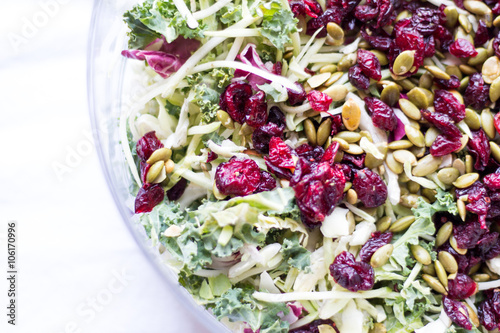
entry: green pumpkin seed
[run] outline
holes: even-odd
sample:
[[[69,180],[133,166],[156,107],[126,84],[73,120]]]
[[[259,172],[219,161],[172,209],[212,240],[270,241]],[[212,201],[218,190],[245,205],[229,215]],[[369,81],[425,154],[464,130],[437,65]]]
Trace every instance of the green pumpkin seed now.
[[[355,205],[356,204],[358,200],[358,196],[355,190],[351,188],[351,189],[348,190],[346,194],[346,198],[347,202],[351,204],[351,205]]]
[[[371,329],[370,329],[369,333],[387,333],[387,330],[384,324],[382,323],[375,323]]]
[[[358,128],[360,123],[361,113],[360,109],[357,103],[353,99],[349,99],[349,100],[345,102],[342,108],[342,118],[344,126],[350,131],[354,131]]]
[[[428,202],[428,199],[422,196],[415,194],[404,194],[406,195],[402,195],[401,198],[400,204],[405,207],[410,208],[417,208],[418,204],[418,201],[420,198],[426,202]]]
[[[398,81],[398,83],[404,90],[409,91],[417,86],[414,83],[408,79],[405,79]]]
[[[489,55],[487,50],[483,48],[478,48],[475,50],[479,53],[474,57],[472,57],[467,61],[468,65],[473,66],[481,65],[482,64],[487,60]]]
[[[354,155],[360,155],[364,153],[364,151],[359,145],[355,144],[349,144],[349,149],[345,150],[345,152]]]
[[[404,19],[409,18],[412,16],[411,12],[408,11],[408,10],[404,10],[400,12],[397,16],[395,20],[397,22]]]
[[[391,256],[394,248],[393,244],[386,244],[375,251],[370,261],[370,265],[375,268],[381,267],[382,266],[386,264]]]
[[[234,123],[232,119],[227,112],[220,110],[216,113],[218,119],[224,127],[230,129],[234,129]]]
[[[400,90],[397,84],[393,83],[388,85],[382,90],[380,99],[385,103],[390,106],[394,106],[399,101],[400,91]]]
[[[307,81],[307,82],[312,89],[316,88],[322,85],[330,78],[332,74],[330,73],[321,73],[310,77]]]
[[[478,317],[476,313],[470,306],[467,302],[461,302],[466,308],[467,310],[469,319],[471,322],[476,328],[480,326],[480,322]]]
[[[450,76],[453,75],[457,76],[459,80],[462,80],[463,76],[462,73],[458,67],[459,66],[452,65],[448,65],[445,70]],[[457,10],[454,8],[453,8],[453,9]]]
[[[464,6],[466,10],[474,14],[479,15],[486,15],[491,12],[491,10],[484,2],[480,1],[472,1],[468,0],[470,1],[464,1]]]
[[[416,165],[417,160],[414,154],[409,151],[404,149],[400,149],[393,152],[393,156],[396,161],[403,164],[408,161],[409,161],[412,166]]]
[[[435,245],[438,247],[442,245],[447,242],[452,234],[453,230],[453,223],[451,222],[446,222],[438,231],[436,235]]]
[[[433,264],[429,264],[431,265],[425,265],[422,267],[422,271],[423,273],[428,275],[435,276],[436,274],[436,272]]]
[[[491,279],[489,275],[488,274],[480,273],[481,274],[476,274],[472,276],[473,280],[476,282],[486,282],[490,280]]]
[[[371,153],[367,152],[365,158],[365,166],[371,169],[377,168],[383,164],[384,160],[385,159],[379,159],[375,157]]]
[[[334,137],[333,139],[332,137],[332,142],[335,141],[339,143],[339,147],[340,149],[345,151],[345,150],[349,149],[349,143],[343,139],[339,137]]]
[[[440,79],[446,80],[450,80],[450,75],[438,67],[436,66],[425,66],[425,67],[435,78]],[[429,89],[430,87],[431,86],[427,87],[425,87],[423,88]]]
[[[500,27],[500,16],[498,16],[493,20],[492,24],[496,27],[498,27],[496,28]]]
[[[496,79],[500,76],[500,60],[497,56],[493,56],[489,58],[483,63],[482,70],[482,75],[483,79],[486,83],[490,84]]]
[[[473,164],[474,166],[474,161],[471,155],[466,155],[465,160],[465,172],[467,173],[471,173],[474,171]]]
[[[342,160],[344,155],[344,151],[338,151],[336,155],[335,154],[335,159],[333,160],[337,163],[340,163]]]
[[[422,132],[410,125],[405,125],[405,132],[407,137],[415,146],[420,147],[425,147],[425,140],[424,136]]]
[[[165,170],[167,174],[169,174],[173,172],[175,168],[175,163],[171,160],[167,160],[169,161],[165,162]]]
[[[463,14],[459,14],[458,19],[458,21],[460,25],[465,31],[466,33],[470,33],[472,29],[472,25],[470,21],[468,20],[467,15]]]
[[[389,64],[389,61],[386,55],[382,52],[374,49],[370,51],[377,57],[379,61],[381,66],[385,66]]]
[[[425,146],[429,148],[436,139],[439,134],[440,136],[440,132],[437,128],[433,127],[430,127],[426,132],[424,142],[425,140]]]
[[[396,58],[393,65],[393,73],[397,75],[403,75],[410,71],[413,66],[414,62],[414,59],[416,51],[410,50],[409,51],[405,51],[399,54]]]
[[[410,100],[404,99],[400,99],[399,101],[399,105],[401,109],[405,115],[412,119],[417,120],[417,121],[421,119],[421,114],[419,109]]]
[[[458,158],[454,160],[452,164],[452,167],[456,168],[460,173],[460,175],[466,174],[465,173],[465,163],[460,159]]]
[[[316,137],[317,143],[318,145],[323,146],[326,142],[328,138],[330,135],[332,128],[332,122],[331,118],[326,118],[321,124],[318,129]]]
[[[333,22],[329,22],[327,25],[327,31],[328,35],[332,37],[335,40],[343,40],[344,36],[344,32],[342,28],[337,24]]]
[[[350,68],[355,65],[357,60],[357,56],[356,53],[352,53],[344,56],[337,65],[338,70],[342,72],[347,72],[349,69]]]
[[[499,276],[491,271],[486,265],[483,265],[481,269],[483,273],[485,273],[489,275],[492,280],[496,280],[499,279]]]
[[[453,249],[458,253],[462,255],[465,255],[467,253],[467,249],[462,249],[458,247],[455,237],[452,234],[450,238],[449,237],[449,242]]]
[[[463,74],[467,75],[471,75],[478,72],[477,71],[474,67],[472,67],[468,65],[462,64],[458,66],[460,67],[459,68]]]
[[[240,131],[239,132],[240,135],[245,136],[252,134],[254,130],[255,129],[246,123],[244,123],[241,127]]]
[[[344,140],[348,143],[355,143],[360,141],[361,137],[362,136],[358,133],[360,132],[340,131],[342,132],[337,133],[335,137],[333,138],[340,138]]]
[[[376,222],[376,230],[382,232],[382,233],[386,231],[387,231],[391,224],[391,219],[389,216],[385,216],[381,218]]]
[[[444,8],[444,13],[446,17],[446,26],[449,28],[453,28],[455,27],[458,20],[458,12],[455,6],[448,6]]]
[[[400,174],[404,172],[403,164],[400,163],[395,160],[392,152],[388,152],[386,159],[386,162],[389,169],[396,174]]]
[[[478,130],[481,126],[481,122],[479,116],[473,109],[467,108],[466,107],[465,114],[465,118],[464,120],[468,127],[472,130]]]
[[[455,168],[451,167],[441,169],[437,174],[437,177],[440,181],[446,185],[452,185],[453,182],[460,176],[460,172]]]
[[[436,200],[437,191],[432,189],[423,188],[421,191],[422,195],[426,198],[427,198],[430,203],[434,203]]]
[[[334,72],[330,77],[324,84],[324,86],[332,88],[330,90],[326,88],[323,92],[328,94],[332,99],[336,96],[337,96],[334,100],[334,101],[338,101],[346,99],[345,98],[345,94],[344,97],[341,97],[344,90],[343,89],[335,88],[334,89],[332,85],[340,79],[344,74],[343,72]],[[335,87],[345,87],[342,85],[335,85]]]
[[[441,294],[443,294],[447,295],[447,292],[445,288],[440,282],[438,279],[430,275],[426,274],[422,274],[422,278],[432,289]]]
[[[411,141],[407,140],[398,140],[396,141],[390,142],[387,147],[392,150],[407,149],[413,147],[413,143]]]
[[[481,113],[481,124],[484,131],[490,140],[494,138],[496,134],[496,130],[494,124],[494,118],[491,112],[490,113],[490,109],[486,108]]]
[[[161,160],[153,164],[149,169],[147,173],[146,178],[147,183],[153,183],[154,181],[160,174],[165,165],[165,162]]]
[[[489,143],[492,157],[499,163],[500,163],[500,147],[495,142],[491,141]]]
[[[306,119],[304,122],[304,127],[305,133],[309,143],[314,146],[315,145],[317,144],[317,134],[316,129],[313,123],[310,119]]]
[[[445,269],[442,264],[439,260],[436,260],[434,263],[436,274],[439,280],[444,287],[447,288],[448,284],[448,276]]]
[[[147,161],[148,165],[152,165],[159,161],[165,161],[169,160],[172,154],[172,153],[171,149],[167,148],[161,148],[156,150],[151,154],[151,155]]]
[[[426,148],[424,147],[417,147],[415,146],[410,149],[410,151],[418,158],[420,158],[424,156],[426,151]]]
[[[431,257],[428,251],[421,246],[419,245],[411,245],[410,247],[413,257],[419,262],[424,265],[429,265],[433,262],[432,261]]]
[[[324,93],[331,97],[334,102],[344,101],[349,91],[348,90],[346,86],[342,85],[330,85],[329,87],[322,91]],[[332,77],[336,75],[332,74]],[[327,81],[325,84],[329,83]]]
[[[431,88],[433,85],[433,75],[432,75],[428,72],[426,72],[420,77],[419,82],[419,87],[426,89],[431,89]],[[449,76],[449,75],[445,73],[445,74]]]
[[[457,200],[457,207],[459,215],[464,222],[465,222],[466,216],[466,207],[464,201],[460,200]]]
[[[412,174],[415,176],[420,177],[424,177],[436,171],[442,162],[442,157],[435,157],[429,154],[425,156],[418,161],[416,166],[412,169]]]
[[[420,184],[417,183],[413,181],[409,181],[407,184],[408,189],[410,193],[415,194],[419,192],[421,187]]]
[[[464,91],[467,87],[469,83],[470,79],[470,78],[471,77],[467,76],[461,80],[460,83],[459,91]]]
[[[456,259],[449,252],[445,251],[440,251],[438,254],[438,258],[440,262],[448,273],[453,274],[457,272],[458,270],[458,265]]]
[[[337,66],[334,64],[329,64],[322,67],[321,68],[319,72],[322,73],[333,73],[337,70]]]
[[[466,188],[470,186],[476,181],[480,178],[478,173],[468,173],[458,177],[456,181],[452,183],[455,187],[460,188]]]
[[[406,216],[401,218],[397,220],[389,227],[389,231],[394,232],[400,232],[405,230],[410,227],[410,226],[415,220],[415,216],[409,215],[411,216]]]
[[[369,142],[373,143],[373,139],[371,135],[368,131],[360,131],[359,133],[363,139],[364,136]]]
[[[410,101],[416,106],[420,109],[426,109],[430,106],[430,102],[426,93],[425,93],[423,88],[415,87],[409,91],[407,95]]]

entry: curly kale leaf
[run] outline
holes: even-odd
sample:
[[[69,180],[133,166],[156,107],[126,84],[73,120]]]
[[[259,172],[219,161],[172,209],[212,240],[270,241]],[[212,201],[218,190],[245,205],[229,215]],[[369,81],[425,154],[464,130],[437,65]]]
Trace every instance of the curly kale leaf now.
[[[284,50],[286,44],[292,43],[289,35],[298,31],[297,28],[298,21],[290,10],[283,8],[279,2],[274,1],[268,5],[260,7],[263,13],[263,19],[261,27],[261,34],[269,40],[274,46],[280,50]]]

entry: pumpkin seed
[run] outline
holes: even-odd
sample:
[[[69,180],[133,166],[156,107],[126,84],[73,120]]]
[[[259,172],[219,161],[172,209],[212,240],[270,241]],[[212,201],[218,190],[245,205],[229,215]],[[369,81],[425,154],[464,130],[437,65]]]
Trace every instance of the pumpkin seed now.
[[[433,127],[430,127],[426,132],[424,141],[426,147],[430,147],[432,144],[436,139],[439,134],[440,136],[440,132],[437,128]]]
[[[393,73],[397,75],[403,75],[410,71],[413,66],[414,62],[414,59],[416,51],[410,50],[406,51],[404,51],[398,55],[394,62],[393,67]]]
[[[458,13],[456,7],[451,6],[447,6],[444,10],[444,13],[446,17],[446,26],[449,28],[454,28],[458,20]]]
[[[336,96],[338,96],[333,100],[335,101],[339,101],[345,99],[345,96],[341,98],[339,97],[344,90],[343,89],[335,88],[330,87],[341,78],[344,74],[343,72],[334,72],[330,77],[324,84],[324,86],[332,88],[331,92],[327,89],[322,92],[329,94],[328,95],[333,98],[332,99]],[[345,87],[342,85],[336,85],[336,87]],[[330,96],[330,92],[332,95],[334,96]]]
[[[489,275],[484,273],[480,273],[472,276],[473,280],[476,282],[486,282],[490,280],[491,279]]]
[[[244,123],[241,127],[240,131],[239,132],[240,135],[245,136],[252,134],[254,130],[255,129],[246,123]]]
[[[390,106],[394,106],[398,101],[399,100],[400,92],[398,85],[394,83],[392,83],[388,85],[382,90],[380,99],[385,103]]]
[[[320,86],[324,83],[330,78],[332,74],[330,73],[321,73],[310,77],[307,81],[307,82],[312,89],[316,88]]]
[[[436,235],[436,238],[435,243],[437,247],[441,246],[449,240],[451,235],[452,235],[453,229],[453,223],[451,222],[446,222],[438,231]]]
[[[485,265],[483,265],[481,269],[482,269],[483,273],[485,273],[489,275],[492,280],[496,280],[500,277],[498,275],[494,273]]]
[[[340,138],[344,140],[349,143],[355,143],[360,141],[361,137],[362,136],[358,133],[360,132],[341,131],[334,137]]]
[[[405,132],[407,137],[415,146],[420,147],[425,147],[425,141],[424,136],[422,132],[410,125],[405,125]]]
[[[351,189],[348,190],[346,194],[346,198],[347,202],[351,204],[351,205],[355,205],[356,204],[358,200],[358,196],[355,190],[351,188]]]
[[[376,222],[376,230],[382,232],[382,233],[386,231],[387,231],[391,224],[391,217],[387,216],[385,216],[381,218]]]
[[[346,101],[342,108],[342,117],[344,126],[350,131],[355,131],[359,126],[360,121],[361,113],[360,109],[358,105],[353,99],[348,99],[350,100]]]
[[[500,16],[497,16],[493,21],[493,25],[498,28],[499,26],[500,28]]]
[[[415,194],[419,192],[421,185],[413,181],[409,181],[407,184],[408,189],[410,193]]]
[[[410,100],[404,99],[399,99],[399,105],[404,114],[410,118],[418,121],[419,120],[421,119],[421,114],[419,109]]]
[[[379,159],[375,157],[371,153],[367,152],[365,158],[365,166],[369,168],[370,169],[378,168],[378,167],[383,165],[384,159]]]
[[[423,273],[428,275],[435,276],[436,274],[436,272],[433,264],[429,264],[431,265],[424,265],[422,268]]]
[[[346,193],[351,187],[352,189],[352,182],[346,182],[345,187],[343,192]]]
[[[421,191],[422,195],[429,200],[430,203],[434,203],[436,200],[437,191],[432,189],[423,188]]]
[[[322,73],[331,73],[336,72],[337,68],[338,67],[334,64],[329,64],[322,67],[321,68],[319,72]]]
[[[393,156],[396,161],[401,163],[403,164],[407,161],[409,161],[412,166],[416,165],[417,160],[414,154],[409,151],[404,149],[400,149],[393,152]]]
[[[165,162],[161,160],[153,164],[149,169],[146,176],[146,181],[149,183],[153,183],[153,182],[160,174],[162,170],[165,165]]]
[[[369,333],[387,333],[387,330],[384,324],[382,323],[375,323],[371,329],[370,329]]]
[[[151,155],[147,161],[148,164],[152,165],[159,161],[165,161],[169,160],[172,154],[172,153],[171,149],[167,148],[161,148],[156,150],[151,154]]]
[[[344,36],[344,32],[342,28],[337,24],[333,22],[329,22],[327,25],[327,33],[335,40],[343,40]]]
[[[311,119],[306,119],[304,122],[304,128],[306,136],[310,144],[314,146],[315,145],[317,144],[317,134],[316,129]]]
[[[488,51],[484,48],[478,48],[475,50],[479,53],[474,57],[472,57],[468,60],[467,64],[471,66],[475,66],[483,64],[488,58]]]
[[[340,163],[342,160],[344,155],[344,151],[338,151],[336,155],[335,154],[335,159],[333,160],[337,163]]]
[[[222,110],[218,110],[220,111],[217,111],[216,115],[218,119],[224,127],[230,129],[234,129],[234,123],[232,119],[228,113]]]
[[[452,167],[456,168],[460,173],[460,175],[466,174],[465,173],[465,164],[462,160],[457,158],[457,159],[454,160],[452,164]]]
[[[332,142],[335,141],[339,143],[339,147],[341,150],[345,150],[349,149],[349,143],[343,139],[338,137],[334,137],[333,139],[332,137]]]
[[[432,261],[431,257],[428,251],[421,246],[419,245],[411,245],[411,247],[410,248],[414,258],[419,262],[424,265],[429,265],[433,262]]]
[[[345,152],[354,155],[360,155],[364,153],[364,151],[359,145],[355,144],[349,144],[349,149],[345,150]]]
[[[169,174],[173,172],[175,168],[175,163],[171,160],[167,160],[169,161],[165,162],[165,170],[167,174]]]
[[[459,199],[458,201],[457,199],[457,207],[460,218],[461,216],[462,221],[465,221],[466,215],[466,207],[464,201]]]
[[[442,162],[442,157],[435,157],[429,154],[420,159],[412,170],[412,175],[420,177],[424,177],[436,171]]]
[[[385,66],[389,64],[389,61],[386,55],[380,51],[375,49],[370,51],[377,57],[379,61],[381,66]]]
[[[360,131],[359,133],[363,139],[364,136],[369,142],[373,143],[373,139],[370,133],[371,132],[365,131]]]
[[[460,176],[460,172],[455,168],[451,167],[441,169],[437,174],[437,177],[440,181],[446,185],[452,185],[453,182]]]
[[[404,90],[409,91],[417,86],[414,83],[408,79],[403,79],[399,81],[398,82],[398,83]]]
[[[433,85],[433,75],[432,75],[428,72],[426,72],[420,77],[419,82],[419,87],[426,89],[431,89],[431,88]],[[449,76],[446,72],[445,75]],[[433,67],[435,67],[434,65]]]
[[[491,141],[489,143],[492,157],[498,162],[500,163],[500,147],[495,142]]]
[[[407,95],[410,101],[416,106],[420,109],[426,109],[430,106],[430,102],[428,98],[426,93],[425,93],[423,88],[417,87],[415,87],[409,91]]]
[[[426,274],[422,274],[422,279],[434,290],[439,293],[447,295],[447,292],[445,288],[440,282],[438,279],[430,275]]]
[[[500,77],[500,60],[497,56],[493,56],[489,58],[483,63],[482,70],[482,75],[483,79],[486,83],[491,84],[496,78]]]
[[[468,84],[469,84],[470,78],[471,77],[467,76],[460,81],[459,91],[463,91],[467,88]]]
[[[439,260],[436,260],[434,263],[435,268],[437,277],[441,283],[446,289],[448,285],[448,276],[442,264]]]
[[[455,187],[460,188],[466,188],[470,186],[476,181],[480,178],[478,173],[468,173],[458,177],[456,181],[452,183]]]
[[[319,127],[316,136],[317,144],[321,146],[325,144],[327,140],[330,135],[332,128],[332,122],[331,118],[328,118],[322,122]]]
[[[479,327],[480,323],[479,319],[476,313],[470,306],[467,302],[461,302],[466,308],[468,313],[468,317],[471,322],[475,327]]]
[[[357,55],[356,53],[352,53],[344,56],[337,65],[338,70],[342,72],[347,72],[349,69],[350,68],[356,64],[357,59]]]
[[[411,215],[400,218],[393,223],[392,224],[389,228],[389,231],[394,232],[400,232],[405,230],[410,227],[410,226],[415,220],[415,216]]]
[[[458,66],[460,67],[459,68],[463,74],[467,75],[471,75],[478,72],[477,71],[474,67],[472,67],[468,65],[462,64]]]
[[[336,329],[334,329],[331,325],[323,324],[322,325],[318,325],[318,333],[336,333]]]
[[[323,89],[323,93],[326,94],[331,97],[331,98],[334,102],[338,102],[343,101],[349,92],[349,91],[346,86],[338,84],[336,84],[332,86],[333,82],[324,90]],[[330,78],[331,80],[338,73],[334,73]],[[328,85],[328,81],[326,81],[324,85]],[[339,79],[338,77],[337,80]]]
[[[493,139],[494,138],[496,134],[496,130],[494,124],[494,118],[491,112],[490,113],[490,109],[486,108],[481,113],[481,124],[484,131],[489,138],[489,139]]]
[[[406,194],[401,196],[401,200],[400,202],[402,206],[409,208],[417,208],[418,204],[418,201],[420,198],[426,202],[428,202],[428,199],[422,196],[415,194]]]
[[[417,147],[415,146],[410,149],[410,151],[418,158],[420,158],[424,156],[426,151],[426,148],[424,147]]]
[[[467,15],[463,14],[459,14],[458,19],[458,21],[460,25],[465,31],[468,35],[470,33],[472,29],[472,25],[470,21],[468,20]]]
[[[370,264],[373,268],[377,268],[382,266],[386,264],[392,254],[394,248],[393,244],[386,244],[375,251],[371,258],[370,263]]]
[[[464,1],[464,6],[466,10],[474,14],[479,15],[485,15],[492,12],[491,11],[491,10],[484,2],[480,1],[472,1],[468,0],[470,1]]]
[[[395,160],[392,152],[388,152],[386,159],[386,162],[389,169],[396,174],[400,174],[404,171],[403,164],[400,163]]]
[[[396,140],[398,141],[393,141],[389,143],[387,147],[392,150],[407,149],[413,147],[413,143],[411,141],[407,140]]]
[[[436,66],[425,66],[425,67],[435,78],[439,79],[450,80],[450,75],[438,67]],[[431,86],[427,87],[425,87],[423,88],[429,89],[430,87]]]
[[[449,242],[453,249],[458,253],[462,255],[465,255],[467,253],[467,249],[462,249],[458,247],[455,237],[452,234],[450,238],[449,237]]]
[[[409,18],[413,15],[407,10],[404,10],[400,12],[397,16],[395,20],[397,22],[404,19]]]
[[[465,118],[464,120],[468,127],[472,130],[478,130],[481,126],[481,124],[479,116],[473,109],[467,108],[466,107],[465,114]]]
[[[459,66],[452,65],[448,65],[445,70],[450,76],[453,75],[457,76],[460,81],[463,77],[462,73],[458,67]],[[453,8],[453,9],[457,10],[454,8]]]
[[[465,172],[468,173],[472,173],[474,171],[473,166],[474,162],[472,156],[468,155],[466,155],[465,160]]]
[[[457,272],[458,270],[458,265],[456,259],[449,252],[445,251],[440,251],[438,254],[438,258],[440,262],[448,273],[453,274]]]

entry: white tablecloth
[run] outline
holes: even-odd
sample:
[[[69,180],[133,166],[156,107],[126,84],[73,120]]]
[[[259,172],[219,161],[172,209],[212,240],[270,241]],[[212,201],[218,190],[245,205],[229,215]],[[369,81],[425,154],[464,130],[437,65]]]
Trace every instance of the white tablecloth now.
[[[0,108],[2,116],[0,122],[0,255],[0,332],[60,333],[64,332],[115,333],[205,332],[201,325],[182,307],[142,253],[124,225],[107,188],[92,141],[86,101],[86,48],[92,5],[91,0],[50,0],[24,1],[1,1],[0,40]],[[7,221],[17,221],[18,255],[17,326],[7,325],[6,236]]]

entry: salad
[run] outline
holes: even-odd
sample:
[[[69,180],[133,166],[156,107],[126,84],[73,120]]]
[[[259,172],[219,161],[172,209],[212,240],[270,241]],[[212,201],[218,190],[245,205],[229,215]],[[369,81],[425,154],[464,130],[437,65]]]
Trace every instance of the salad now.
[[[495,103],[500,97],[500,1],[446,0],[408,1],[403,0],[147,0],[123,14],[129,29],[129,46],[121,54],[130,59],[146,90],[120,118],[121,145],[133,179],[134,210],[152,242],[178,274],[180,284],[234,332],[254,333],[461,332],[487,332],[500,328],[500,112]]]

